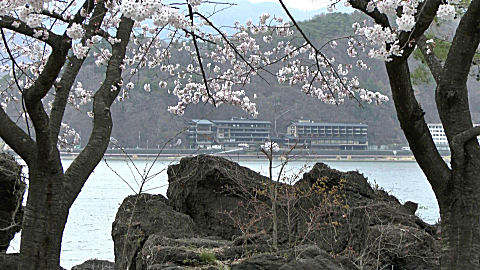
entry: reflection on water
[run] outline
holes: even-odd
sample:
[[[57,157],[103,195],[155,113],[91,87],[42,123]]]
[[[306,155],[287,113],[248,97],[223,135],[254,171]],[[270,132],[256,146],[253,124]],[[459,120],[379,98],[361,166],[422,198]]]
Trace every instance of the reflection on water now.
[[[125,197],[139,190],[138,183],[141,179],[140,175],[150,170],[148,176],[155,176],[148,181],[143,190],[151,193],[158,193],[166,195],[167,187],[167,180],[166,167],[177,161],[159,161],[151,167],[152,161],[136,160],[134,164],[118,160],[110,160],[107,165],[104,161],[96,168],[72,207],[65,230],[62,247],[61,262],[62,266],[68,269],[75,265],[92,258],[114,260],[113,245],[110,233],[117,209]],[[432,190],[416,162],[344,161],[325,161],[330,167],[343,171],[357,170],[365,175],[371,183],[375,183],[398,198],[403,202],[409,200],[416,202],[420,205],[417,214],[430,224],[436,222],[439,216],[438,207]],[[241,164],[265,175],[268,171],[268,162],[264,160],[236,160]],[[291,161],[287,167],[286,174],[296,174],[304,165],[313,166],[313,161]],[[10,251],[18,250],[18,235]],[[64,167],[68,167],[71,161],[66,160]],[[279,167],[274,169],[274,174],[278,173]]]

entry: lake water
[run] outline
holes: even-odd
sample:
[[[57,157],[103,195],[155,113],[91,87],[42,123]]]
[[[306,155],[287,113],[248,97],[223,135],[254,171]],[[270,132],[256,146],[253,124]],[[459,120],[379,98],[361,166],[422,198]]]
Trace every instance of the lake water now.
[[[64,268],[68,269],[88,259],[95,258],[114,261],[113,244],[111,237],[111,225],[114,220],[117,209],[125,197],[137,192],[139,188],[137,184],[143,175],[151,168],[148,175],[152,177],[143,188],[145,192],[165,195],[168,187],[166,170],[168,165],[178,162],[174,160],[166,161],[158,161],[152,167],[152,161],[142,160],[135,160],[134,164],[120,160],[111,160],[106,162],[102,161],[95,170],[87,182],[70,211],[69,218],[65,230],[62,247],[61,264]],[[408,200],[416,202],[420,205],[417,214],[430,224],[437,221],[439,217],[439,210],[433,192],[426,179],[416,162],[368,161],[324,161],[333,168],[343,171],[357,170],[365,175],[371,183],[375,183],[404,202]],[[267,176],[268,168],[268,162],[264,160],[235,160],[241,164]],[[313,166],[314,162],[297,160],[289,163],[287,167],[287,174],[293,174],[299,171],[305,165]],[[17,235],[9,252],[16,252],[19,248],[19,235]],[[71,160],[64,160],[65,168],[70,164]]]

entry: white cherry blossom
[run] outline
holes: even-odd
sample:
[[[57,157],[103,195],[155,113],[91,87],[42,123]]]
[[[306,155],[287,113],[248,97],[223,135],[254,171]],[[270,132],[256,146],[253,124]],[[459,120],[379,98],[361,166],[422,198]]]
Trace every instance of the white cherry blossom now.
[[[449,4],[443,4],[441,5],[440,5],[437,11],[437,17],[441,20],[448,21],[450,21],[454,20],[455,16],[455,7]]]

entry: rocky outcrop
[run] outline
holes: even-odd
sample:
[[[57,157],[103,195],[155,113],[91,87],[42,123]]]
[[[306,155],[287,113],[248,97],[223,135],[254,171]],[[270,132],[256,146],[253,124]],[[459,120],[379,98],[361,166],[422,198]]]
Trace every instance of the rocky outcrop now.
[[[414,214],[416,210],[416,204],[408,201],[404,206],[393,196],[380,189],[374,190],[368,183],[366,178],[358,172],[342,172],[330,168],[322,163],[316,163],[310,172],[304,174],[303,178],[295,184],[302,190],[307,190],[314,186],[322,187],[321,197],[334,191],[341,196],[332,198],[341,201],[324,218],[320,218],[316,221],[326,225],[310,235],[309,240],[314,242],[323,249],[334,254],[345,254],[350,253],[351,260],[365,269],[375,269],[376,265],[381,265],[391,269],[437,269],[439,265],[438,257],[439,253],[438,241],[435,227],[424,222]],[[331,202],[312,194],[309,198],[302,199],[298,204],[302,209],[311,209],[316,206]],[[301,221],[298,226],[306,226]]]
[[[242,216],[248,214],[245,205],[256,189],[269,179],[249,169],[238,164],[220,157],[200,155],[199,156],[183,158],[178,165],[169,166],[167,171],[168,175],[169,186],[167,192],[167,196],[171,204],[175,210],[189,215],[193,219],[196,224],[198,233],[202,234],[219,236],[225,239],[229,239],[233,236],[240,234],[238,226],[234,224],[227,214],[231,212],[238,216]]]
[[[272,202],[270,192],[273,184],[269,179],[235,163],[218,157],[206,156],[183,158],[179,164],[168,167],[169,182],[168,199],[147,195],[129,197],[124,201],[115,221],[113,231],[117,269],[178,269],[173,267],[183,267],[187,269],[220,269],[227,264],[232,269],[359,269],[375,269],[379,266],[389,269],[437,269],[439,249],[436,228],[424,222],[414,215],[417,205],[411,202],[402,205],[396,198],[381,190],[373,189],[362,174],[355,172],[339,172],[319,162],[294,185],[278,184],[277,213],[279,235],[278,252],[272,248]],[[155,222],[156,216],[168,215],[171,222]],[[188,226],[179,229],[170,227],[180,221]],[[132,224],[129,232],[125,224]]]
[[[72,268],[71,270],[114,270],[114,263],[109,261],[93,259],[94,260],[88,260],[81,264],[73,267]]]
[[[115,265],[115,269],[135,269],[136,257],[141,250],[150,235],[156,234],[171,238],[192,237],[194,229],[194,223],[190,217],[174,210],[168,203],[167,199],[161,195],[140,194],[142,195],[130,196],[125,199],[117,212],[115,220],[112,226],[112,236],[114,243]]]
[[[16,233],[20,231],[23,214],[22,203],[24,193],[26,185],[21,176],[21,167],[12,156],[0,152],[0,230],[0,252],[5,252],[8,248],[10,242]]]

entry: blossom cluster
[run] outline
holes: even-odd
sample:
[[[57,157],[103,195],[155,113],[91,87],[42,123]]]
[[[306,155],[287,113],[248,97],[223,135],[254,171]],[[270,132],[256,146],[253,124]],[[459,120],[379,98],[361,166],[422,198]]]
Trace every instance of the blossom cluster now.
[[[261,147],[262,149],[268,153],[273,153],[281,151],[279,145],[275,142],[271,141],[266,141]]]
[[[81,25],[76,23],[73,23],[66,31],[66,35],[72,39],[80,39],[83,37],[84,33],[84,31]]]
[[[362,26],[357,22],[352,25],[357,35],[364,36],[372,47],[369,52],[369,56],[384,61],[390,61],[392,56],[402,56],[403,50],[398,43],[398,37],[401,32],[409,32],[414,30],[420,5],[424,0],[373,0],[368,2],[367,7],[368,12],[378,11],[380,13],[393,17],[397,27],[384,27],[378,24],[368,25],[365,22]],[[454,20],[456,14],[454,5],[458,4],[459,0],[450,0],[439,6],[437,12],[437,18],[444,21],[449,21]]]
[[[112,1],[108,2],[109,13],[102,23],[103,36],[85,37],[85,26],[78,23],[71,23],[65,30],[65,35],[73,40],[72,53],[77,59],[84,59],[89,56],[91,50],[97,66],[107,65],[112,55],[111,47],[96,47],[102,38],[112,45],[120,41],[113,37],[121,16],[126,16],[136,21],[134,33],[131,38],[135,45],[124,60],[123,69],[129,72],[119,94],[119,101],[128,98],[128,93],[133,87],[132,76],[143,68],[156,69],[165,74],[158,84],[159,88],[168,87],[170,92],[178,97],[178,103],[168,108],[170,112],[182,115],[189,104],[208,102],[216,105],[227,104],[238,106],[253,116],[257,115],[257,105],[242,86],[251,81],[251,77],[276,64],[279,66],[275,74],[279,82],[298,86],[305,93],[314,96],[327,103],[342,103],[345,99],[358,95],[367,102],[382,102],[387,98],[361,88],[357,78],[348,76],[350,69],[354,66],[336,63],[334,58],[329,58],[307,45],[297,46],[287,40],[294,34],[292,23],[266,13],[261,14],[256,25],[249,20],[245,24],[235,23],[233,34],[219,31],[213,27],[206,17],[195,15],[195,21],[191,22],[182,9],[154,0],[137,1],[133,0],[126,0],[119,3]],[[42,10],[52,13],[61,14],[66,23],[73,18],[73,14],[79,7],[66,7],[56,1],[8,1],[2,1],[2,14],[15,15],[19,19],[14,23],[25,22],[31,27],[41,27],[35,30],[37,40],[30,40],[11,49],[18,53],[27,56],[30,61],[19,61],[19,66],[31,72],[33,76],[27,76],[19,70],[20,84],[28,88],[43,69],[50,52],[48,48],[41,50],[42,39],[48,38],[47,24],[48,16],[40,15]],[[69,104],[78,107],[90,101],[92,93],[83,90],[81,83],[72,89],[69,98]],[[373,28],[363,31],[374,42],[380,43],[380,39],[394,40],[395,35],[386,31]],[[177,48],[178,52],[187,53],[193,60],[191,64],[184,66],[170,64],[173,48]],[[215,44],[213,49],[200,49],[201,64],[197,59],[197,53],[192,42],[192,32],[202,41],[201,46],[211,43]],[[355,40],[349,40],[348,56],[357,57],[359,47],[363,51],[364,45]],[[169,31],[170,44],[160,39],[155,39],[161,31]],[[204,4],[202,0],[188,0],[188,4],[195,7]],[[142,88],[149,93],[156,88],[149,83]],[[360,59],[356,65],[362,69],[368,68]],[[167,83],[165,78],[173,76],[177,78]],[[10,39],[15,39],[15,33],[11,32]],[[81,16],[88,16],[84,9]],[[280,40],[277,44],[272,44],[273,40]],[[207,77],[203,78],[202,69]]]
[[[443,4],[439,6],[437,13],[437,17],[442,20],[449,21],[453,20],[455,17],[455,7],[449,4]]]
[[[2,0],[0,4],[0,16],[9,16],[13,19],[12,28],[19,28],[23,24],[32,28],[33,36],[26,36],[11,30],[5,30],[10,51],[19,56],[13,69],[3,43],[0,71],[10,73],[7,94],[2,94],[1,106],[6,107],[9,103],[18,101],[21,93],[17,90],[31,87],[43,70],[51,53],[51,48],[44,43],[54,33],[71,39],[71,53],[80,61],[92,57],[96,66],[102,69],[113,59],[112,46],[120,42],[116,34],[122,15],[135,21],[127,54],[121,66],[123,73],[122,82],[110,88],[119,101],[127,99],[131,90],[141,90],[151,92],[164,89],[177,97],[178,101],[167,109],[170,113],[182,115],[190,104],[207,103],[218,105],[225,104],[236,106],[253,116],[258,114],[255,94],[245,91],[245,86],[257,75],[273,75],[278,82],[294,86],[304,93],[330,104],[339,104],[353,98],[368,102],[382,103],[388,100],[386,96],[362,87],[358,78],[351,75],[354,68],[365,70],[369,67],[359,58],[359,53],[366,52],[372,57],[388,61],[392,55],[401,55],[402,51],[397,40],[400,33],[414,30],[417,10],[422,0],[370,0],[368,8],[395,17],[397,27],[387,28],[376,25],[355,23],[354,28],[356,36],[347,39],[347,54],[354,59],[352,63],[344,63],[307,43],[299,43],[293,23],[264,12],[255,20],[235,23],[228,31],[215,26],[206,15],[202,15],[200,6],[209,5],[208,1],[188,0],[183,4],[170,4],[156,0],[141,0],[106,1],[107,13],[100,25],[100,29],[92,34],[87,25],[92,18],[88,12],[80,7],[83,1],[73,1],[71,6],[64,1],[38,0]],[[93,92],[85,90],[81,82],[77,82],[69,91],[68,104],[78,109],[92,101]],[[135,86],[137,75],[147,69],[155,71],[159,84],[152,81]],[[441,19],[454,19],[455,10],[449,1],[440,6],[437,16]],[[185,65],[175,64],[175,57],[183,56],[191,60]],[[72,21],[77,11],[86,19],[82,22]],[[330,41],[329,45],[332,49],[337,47],[337,41]],[[46,97],[47,104],[54,97]],[[402,10],[401,15],[397,15],[398,9]],[[51,27],[54,20],[57,27]]]
[[[63,149],[68,151],[72,150],[73,146],[79,144],[81,139],[80,135],[76,131],[76,130],[65,123],[61,123],[61,128],[60,133],[58,137],[58,141],[57,145],[59,149]]]
[[[74,88],[72,92],[71,90],[68,99],[68,103],[72,106],[77,109],[80,109],[80,107],[89,103],[90,103],[93,96],[93,92],[88,90],[84,89],[82,84],[81,82],[77,82],[77,84],[75,88]]]

